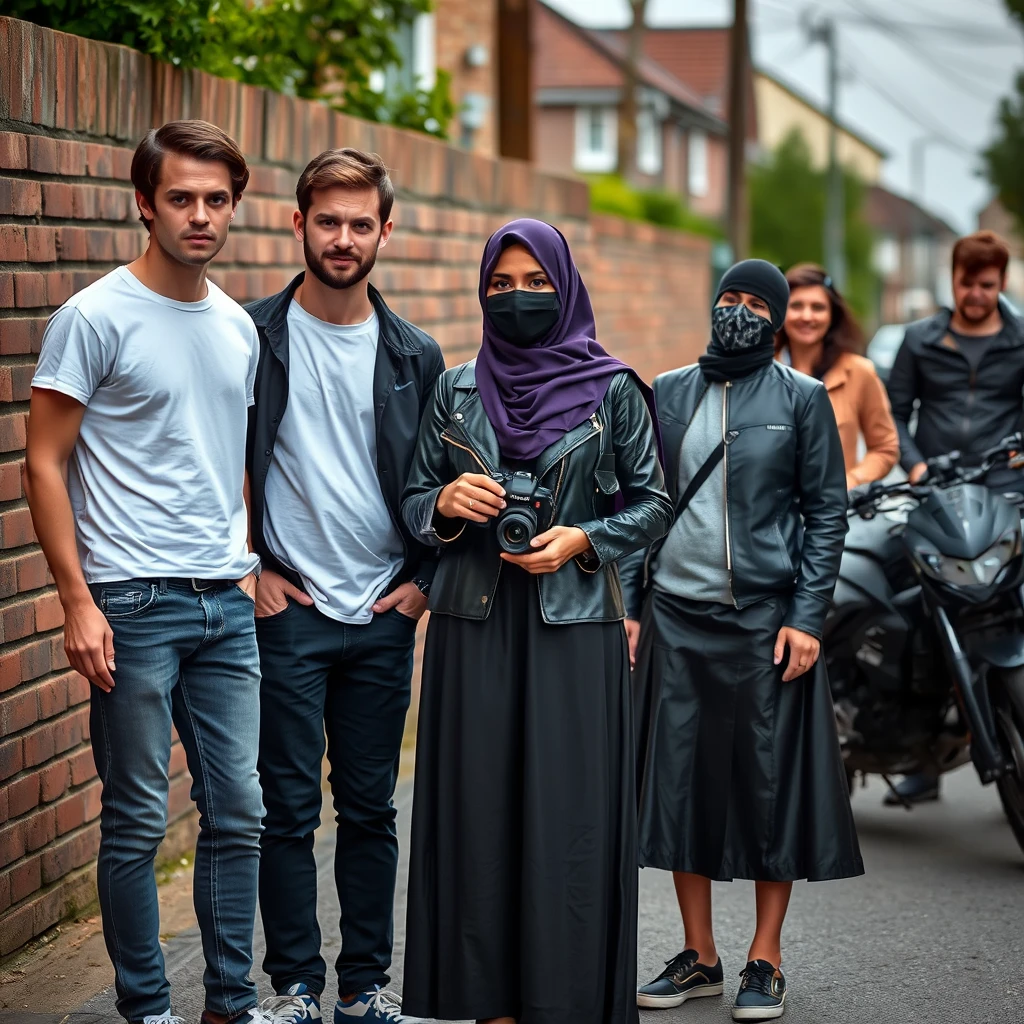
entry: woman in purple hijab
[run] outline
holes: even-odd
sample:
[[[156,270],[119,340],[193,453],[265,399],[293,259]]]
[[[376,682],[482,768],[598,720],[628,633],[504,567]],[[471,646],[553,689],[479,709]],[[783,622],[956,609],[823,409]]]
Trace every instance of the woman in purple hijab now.
[[[617,561],[665,534],[671,519],[646,386],[598,345],[590,299],[561,232],[537,220],[515,220],[487,242],[481,267],[482,345],[477,359],[443,374],[425,418],[402,509],[411,530],[441,550],[431,594],[419,719],[403,1012],[427,1018],[525,1024],[635,1024],[637,860],[629,653]]]

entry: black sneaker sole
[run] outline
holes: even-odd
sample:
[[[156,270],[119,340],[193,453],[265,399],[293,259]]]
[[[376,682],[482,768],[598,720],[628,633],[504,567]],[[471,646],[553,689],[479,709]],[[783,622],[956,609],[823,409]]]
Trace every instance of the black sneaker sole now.
[[[678,1007],[688,1000],[694,998],[716,996],[721,996],[724,991],[724,981],[716,984],[710,984],[698,986],[681,993],[666,996],[647,994],[638,991],[637,998],[638,1007],[649,1009],[664,1009]]]

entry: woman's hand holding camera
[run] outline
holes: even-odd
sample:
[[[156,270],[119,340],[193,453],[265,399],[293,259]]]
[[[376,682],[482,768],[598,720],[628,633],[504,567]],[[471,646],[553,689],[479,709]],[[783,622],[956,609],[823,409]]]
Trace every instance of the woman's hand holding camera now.
[[[500,558],[517,565],[533,574],[542,574],[555,572],[571,559],[591,549],[590,540],[585,532],[577,527],[555,526],[535,537],[530,543],[535,550],[527,554],[514,555],[502,551]]]
[[[498,514],[505,506],[504,496],[506,491],[499,483],[487,475],[471,473],[464,473],[440,491],[436,505],[437,512],[446,518],[461,518],[477,523],[484,523]]]

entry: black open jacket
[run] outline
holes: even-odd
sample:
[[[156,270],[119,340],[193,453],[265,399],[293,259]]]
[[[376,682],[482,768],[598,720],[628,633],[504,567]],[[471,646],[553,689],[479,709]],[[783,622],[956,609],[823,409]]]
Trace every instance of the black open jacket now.
[[[547,623],[621,621],[625,611],[616,563],[627,553],[646,547],[664,535],[671,524],[671,507],[664,485],[652,420],[641,392],[631,376],[625,372],[614,376],[601,406],[591,418],[545,449],[536,459],[535,476],[554,491],[554,512],[552,525],[578,526],[590,537],[592,552],[566,563],[557,572],[537,576],[541,613]],[[501,571],[523,571],[502,561],[493,523],[479,524],[434,515],[440,489],[465,472],[493,474],[503,468],[497,438],[476,389],[474,361],[443,373],[422,426],[419,445],[402,506],[408,528],[426,544],[443,547],[428,606],[432,612],[480,620],[488,617]],[[619,492],[624,506],[615,512]]]
[[[847,496],[843,452],[834,413],[824,385],[775,361],[765,369],[727,384],[723,405],[724,469],[726,476],[724,520],[733,602],[740,609],[772,595],[789,595],[789,607],[784,624],[820,638],[838,574],[847,526]],[[683,437],[708,386],[698,365],[689,366],[659,376],[653,384],[667,463],[667,486],[675,505],[681,490],[678,475]],[[661,544],[646,551],[632,556],[619,566],[629,617],[638,619]]]
[[[889,376],[888,389],[892,410],[899,434],[902,466],[908,470],[932,457],[960,450],[969,466],[984,452],[1021,427],[1024,386],[1024,322],[1001,300],[1002,329],[973,372],[967,359],[951,341],[949,334],[952,313],[948,308],[908,326]],[[916,401],[920,403],[916,433],[911,435],[909,425]]]
[[[433,578],[437,560],[437,551],[410,533],[400,515],[402,493],[414,455],[420,422],[445,363],[436,341],[392,312],[372,284],[368,295],[378,318],[380,334],[374,371],[373,386],[377,449],[377,472],[383,498],[403,541],[404,565],[388,589],[413,579],[427,583]],[[245,306],[257,328],[261,344],[255,388],[255,403],[249,413],[246,460],[250,481],[250,508],[252,543],[265,566],[301,588],[300,578],[269,553],[264,536],[265,488],[279,426],[288,402],[289,343],[287,313],[294,294],[305,274],[299,274],[283,291]]]

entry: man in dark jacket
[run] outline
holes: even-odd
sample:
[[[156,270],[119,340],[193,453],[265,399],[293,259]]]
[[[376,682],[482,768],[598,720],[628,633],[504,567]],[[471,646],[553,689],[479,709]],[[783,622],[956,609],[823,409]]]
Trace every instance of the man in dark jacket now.
[[[307,166],[298,183],[294,228],[308,267],[284,291],[247,307],[259,331],[261,350],[248,441],[252,543],[264,565],[257,593],[256,621],[262,673],[259,768],[266,810],[261,847],[260,900],[267,941],[265,968],[279,997],[272,1002],[276,1021],[318,1021],[326,974],[318,925],[314,833],[320,820],[325,727],[338,832],[335,872],[341,911],[342,951],[337,961],[340,997],[334,1019],[402,1022],[398,1004],[386,994],[393,942],[393,905],[398,856],[393,795],[411,686],[415,633],[436,563],[434,553],[410,535],[400,516],[401,496],[416,445],[420,419],[445,364],[433,339],[393,314],[366,278],[390,235],[394,191],[386,168],[378,156],[348,149],[324,152]]]
[[[952,275],[954,310],[944,309],[929,318],[910,325],[894,362],[887,388],[900,437],[901,463],[913,482],[926,477],[928,459],[956,450],[962,453],[965,465],[978,464],[984,452],[1021,427],[1024,397],[1024,323],[999,296],[1005,285],[1009,254],[1007,243],[988,230],[962,238],[954,245]],[[940,791],[937,775],[919,774],[906,777],[884,801],[891,806],[937,799]],[[1002,490],[1024,490],[1020,472],[1001,469],[990,474],[986,483]],[[913,435],[908,426],[916,404],[919,421]]]

